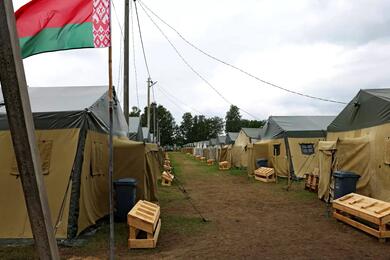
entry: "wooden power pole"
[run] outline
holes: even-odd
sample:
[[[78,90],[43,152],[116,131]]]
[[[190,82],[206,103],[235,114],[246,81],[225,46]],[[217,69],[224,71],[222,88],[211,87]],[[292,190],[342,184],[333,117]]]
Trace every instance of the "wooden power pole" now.
[[[127,123],[129,124],[129,0],[125,0],[125,8],[124,29],[124,104],[124,115]]]
[[[35,247],[39,255],[40,259],[59,259],[58,248],[56,242],[48,204],[47,195],[43,179],[40,160],[36,142],[34,126],[27,86],[16,29],[15,19],[12,0],[2,0],[0,3],[0,80],[10,129],[19,172],[32,231],[35,241]]]

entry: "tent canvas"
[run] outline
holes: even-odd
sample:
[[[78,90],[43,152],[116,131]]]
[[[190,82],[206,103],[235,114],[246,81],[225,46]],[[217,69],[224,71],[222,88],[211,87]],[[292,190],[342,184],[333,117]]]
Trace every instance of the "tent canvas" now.
[[[108,185],[107,181],[108,163],[108,141],[109,123],[107,87],[70,87],[28,88],[36,131],[37,140],[42,163],[45,184],[47,189],[52,219],[56,226],[56,238],[73,238],[86,228],[96,223],[97,220],[108,214]],[[0,206],[7,209],[0,212],[0,218],[3,224],[0,230],[0,238],[28,238],[32,237],[22,190],[20,182],[6,115],[5,108],[0,107],[0,161],[2,166],[0,170]],[[115,93],[114,94],[114,122],[113,131],[116,139],[126,137],[129,131]],[[8,195],[13,193],[12,200]],[[127,177],[131,177],[130,171]]]
[[[318,167],[318,142],[325,139],[327,127],[335,117],[333,116],[271,116],[261,131],[261,140],[253,145],[248,164],[248,175],[252,175],[256,167],[255,163],[257,159],[264,158],[268,160],[269,166],[274,168],[277,175],[283,177],[288,176],[290,172],[297,177],[302,178],[305,173],[309,173]]]
[[[390,89],[370,89],[368,90],[360,90],[357,95],[353,98],[328,127],[327,141],[334,143],[334,151],[333,158],[323,156],[321,162],[320,177],[319,198],[328,199],[329,176],[334,170],[351,171],[361,176],[358,181],[357,186],[357,192],[381,200],[390,201],[390,103]]]

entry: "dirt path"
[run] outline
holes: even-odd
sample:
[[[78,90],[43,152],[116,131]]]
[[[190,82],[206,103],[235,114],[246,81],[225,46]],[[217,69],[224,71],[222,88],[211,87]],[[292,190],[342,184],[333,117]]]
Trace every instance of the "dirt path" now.
[[[330,216],[325,204],[317,199],[315,194],[303,190],[303,183],[295,184],[289,192],[284,190],[284,183],[274,184],[260,183],[248,178],[245,171],[235,170],[224,172],[218,171],[216,166],[211,167],[197,161],[190,157],[180,153],[172,153],[171,158],[174,164],[176,176],[183,184],[187,193],[183,194],[176,185],[169,187],[159,187],[159,192],[161,208],[162,228],[157,248],[146,250],[127,250],[127,224],[116,224],[116,254],[118,259],[149,259],[154,258],[184,259],[195,258],[206,259],[364,259],[390,259],[390,241],[383,245],[374,238],[337,221]],[[108,226],[104,224],[96,234],[80,240],[86,240],[79,246],[70,248],[60,247],[61,258],[81,259],[92,256],[88,259],[107,259],[107,250]],[[0,259],[32,259],[35,250],[31,247],[0,248]],[[208,221],[204,222],[191,204],[191,201]]]
[[[184,185],[196,206],[209,221],[203,224],[194,210],[186,200],[178,199],[181,194],[177,194],[171,199],[162,197],[162,205],[163,219],[177,215],[179,222],[186,222],[180,218],[188,219],[189,230],[182,230],[178,226],[178,232],[172,232],[169,227],[161,233],[158,249],[154,252],[136,252],[134,256],[146,257],[189,258],[232,258],[299,259],[344,259],[348,258],[363,259],[390,259],[390,242],[381,245],[378,240],[341,223],[328,216],[328,212],[325,204],[317,199],[315,195],[303,190],[302,184],[293,185],[293,190],[288,192],[283,189],[284,184],[269,184],[259,183],[247,178],[244,172],[237,171],[229,172],[220,172],[214,167],[209,167],[183,154],[175,153],[171,155],[177,169],[179,179]]]

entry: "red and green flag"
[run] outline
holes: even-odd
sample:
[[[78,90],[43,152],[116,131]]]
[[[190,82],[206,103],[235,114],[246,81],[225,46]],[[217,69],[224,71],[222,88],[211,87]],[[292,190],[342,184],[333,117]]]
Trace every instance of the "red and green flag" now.
[[[22,54],[22,59],[39,53],[82,48],[98,48],[109,47],[111,43],[110,26],[110,0],[33,0],[28,3],[15,12],[18,36]]]

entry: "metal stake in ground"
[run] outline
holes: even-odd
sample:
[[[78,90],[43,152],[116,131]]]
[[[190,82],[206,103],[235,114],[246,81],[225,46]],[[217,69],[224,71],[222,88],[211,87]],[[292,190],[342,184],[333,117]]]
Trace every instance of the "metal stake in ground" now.
[[[0,1],[0,80],[10,129],[19,172],[32,231],[35,241],[35,247],[39,255],[40,259],[59,259],[59,256],[49,209],[47,196],[41,171],[41,165],[35,137],[35,132],[24,69],[20,53],[19,41],[17,35],[12,0]]]

